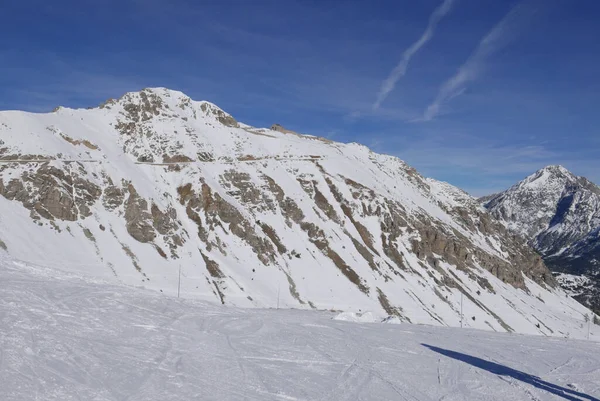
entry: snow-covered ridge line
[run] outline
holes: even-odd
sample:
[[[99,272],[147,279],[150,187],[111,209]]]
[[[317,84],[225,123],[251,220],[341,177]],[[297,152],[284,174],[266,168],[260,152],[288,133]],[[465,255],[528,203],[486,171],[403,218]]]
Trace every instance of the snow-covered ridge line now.
[[[395,316],[399,321],[475,328],[559,336],[566,336],[589,311],[569,298],[558,287],[539,256],[480,207],[475,199],[448,184],[428,179],[395,157],[377,154],[362,145],[341,143],[297,134],[276,125],[271,129],[249,127],[209,102],[196,102],[181,93],[160,88],[129,93],[94,109],[63,109],[48,114],[0,113],[0,158],[32,162],[0,164],[0,250],[21,261],[35,262],[160,291],[234,306],[332,309],[353,312],[370,311],[379,316]],[[97,164],[63,160],[99,160]],[[40,163],[39,157],[53,160]]]

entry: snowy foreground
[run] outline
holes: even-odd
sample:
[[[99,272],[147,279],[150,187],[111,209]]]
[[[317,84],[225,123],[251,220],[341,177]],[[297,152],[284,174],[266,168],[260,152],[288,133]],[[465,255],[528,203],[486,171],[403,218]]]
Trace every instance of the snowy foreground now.
[[[334,313],[292,310],[245,310],[168,297],[160,293],[84,280],[56,271],[0,260],[0,400],[442,400],[598,400],[600,396],[600,343],[595,342],[403,324],[355,323],[333,320]]]

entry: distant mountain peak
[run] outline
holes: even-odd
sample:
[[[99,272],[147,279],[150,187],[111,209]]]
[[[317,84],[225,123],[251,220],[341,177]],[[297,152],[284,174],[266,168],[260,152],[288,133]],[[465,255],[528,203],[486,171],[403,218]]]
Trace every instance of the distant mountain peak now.
[[[553,270],[567,273],[600,275],[600,241],[597,234],[600,226],[600,187],[583,177],[578,177],[561,165],[551,165],[543,168],[503,192],[488,197],[480,198],[480,202],[488,209],[493,216],[505,222],[508,227],[524,236],[542,255]],[[579,298],[600,310],[600,277],[596,286],[598,290],[595,301],[589,301],[595,296],[588,294]]]
[[[548,165],[548,166],[541,168],[543,169],[538,170],[538,172],[544,172],[544,171],[553,173],[572,174],[570,171],[561,165]]]
[[[534,173],[523,180],[522,182],[530,182],[541,179],[566,180],[574,180],[578,177],[561,165],[550,165],[540,169]]]

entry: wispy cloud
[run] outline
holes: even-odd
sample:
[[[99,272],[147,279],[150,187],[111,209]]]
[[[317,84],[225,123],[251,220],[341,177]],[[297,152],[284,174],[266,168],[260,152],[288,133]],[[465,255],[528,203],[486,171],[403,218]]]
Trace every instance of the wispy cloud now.
[[[512,8],[479,42],[475,50],[467,60],[458,70],[455,75],[446,81],[441,87],[434,101],[427,107],[421,120],[428,121],[436,117],[440,112],[443,105],[447,102],[460,95],[465,91],[467,83],[474,80],[479,77],[486,61],[489,57],[511,41],[516,35],[519,29],[524,26],[527,19],[533,13],[534,9],[528,3],[521,3]]]
[[[398,64],[392,71],[386,80],[382,84],[375,103],[373,105],[374,110],[378,109],[379,107],[389,94],[394,88],[399,79],[405,75],[411,59],[434,35],[436,27],[443,17],[451,10],[454,0],[444,0],[442,4],[437,7],[430,16],[428,24],[425,30],[419,39],[403,52],[401,61]]]

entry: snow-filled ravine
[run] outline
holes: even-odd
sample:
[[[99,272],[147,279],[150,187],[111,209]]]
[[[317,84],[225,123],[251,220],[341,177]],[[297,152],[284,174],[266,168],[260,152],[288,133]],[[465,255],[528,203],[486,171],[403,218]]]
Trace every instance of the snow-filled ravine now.
[[[6,400],[410,400],[598,400],[600,396],[600,342],[405,324],[361,323],[333,320],[337,313],[300,310],[241,309],[176,298],[152,291],[110,284],[74,276],[55,270],[4,260],[0,262],[0,400]],[[600,338],[600,326],[590,325],[591,338]]]

